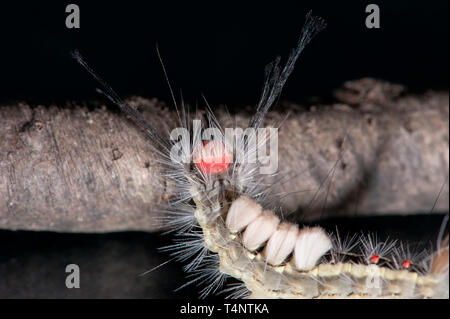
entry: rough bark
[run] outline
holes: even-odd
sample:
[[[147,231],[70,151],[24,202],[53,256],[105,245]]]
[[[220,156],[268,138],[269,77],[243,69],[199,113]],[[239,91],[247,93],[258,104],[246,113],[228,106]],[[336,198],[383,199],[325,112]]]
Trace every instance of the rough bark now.
[[[336,103],[304,107],[286,103],[278,106],[267,116],[266,125],[283,122],[279,132],[279,175],[284,181],[273,186],[273,193],[282,198],[281,207],[284,213],[295,211],[297,217],[308,220],[340,215],[402,214],[429,213],[434,205],[433,212],[447,212],[449,205],[448,181],[449,161],[449,92],[428,92],[421,95],[407,95],[401,86],[369,79],[347,82],[335,93]],[[81,232],[100,232],[124,230],[154,230],[160,226],[154,217],[158,216],[159,208],[171,194],[171,186],[160,179],[161,169],[150,143],[135,125],[122,114],[98,103],[67,103],[63,105],[30,105],[24,102],[0,104],[0,228]],[[176,125],[176,114],[157,101],[136,97],[128,101],[165,135]],[[245,128],[251,115],[250,108],[238,111],[230,117],[218,107],[217,118],[227,128],[232,121]],[[439,192],[444,184],[443,190],[437,200]]]

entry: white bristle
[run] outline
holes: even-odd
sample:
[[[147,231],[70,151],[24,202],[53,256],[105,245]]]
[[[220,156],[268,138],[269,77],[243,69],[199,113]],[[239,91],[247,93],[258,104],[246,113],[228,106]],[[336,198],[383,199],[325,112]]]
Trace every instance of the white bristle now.
[[[262,207],[257,203],[251,199],[245,196],[241,196],[233,202],[228,212],[226,219],[226,225],[229,230],[233,233],[238,232],[244,228],[261,215],[262,211]]]
[[[332,248],[332,243],[329,237],[322,228],[318,227],[310,228],[306,227],[301,230],[300,231],[295,245],[294,256],[295,265],[298,270],[305,271],[309,270],[315,267],[318,261],[326,252]]]
[[[288,256],[294,248],[296,241],[298,233],[298,229],[297,225],[292,224],[288,223],[280,223],[278,228],[273,234],[270,238],[266,246],[265,251],[265,257],[267,262],[272,265],[276,266],[281,264]]]
[[[251,250],[255,250],[261,246],[265,242],[269,239],[271,235],[275,232],[280,221],[278,217],[271,211],[265,209],[259,217],[249,224],[244,233],[243,238],[243,244],[247,249]]]

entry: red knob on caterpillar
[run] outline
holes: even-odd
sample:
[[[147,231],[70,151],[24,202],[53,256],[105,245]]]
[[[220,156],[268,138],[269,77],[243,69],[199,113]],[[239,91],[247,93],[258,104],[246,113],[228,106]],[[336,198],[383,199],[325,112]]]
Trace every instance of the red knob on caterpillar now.
[[[193,154],[193,160],[197,167],[202,173],[207,174],[215,174],[227,171],[227,170],[232,159],[232,155],[223,142],[213,140],[204,142],[196,147],[195,148]]]
[[[372,263],[377,264],[378,262],[380,257],[378,257],[380,256],[375,254],[373,255],[372,255],[370,260]]]
[[[405,259],[403,262],[403,267],[407,269],[410,268],[411,264],[411,261]]]

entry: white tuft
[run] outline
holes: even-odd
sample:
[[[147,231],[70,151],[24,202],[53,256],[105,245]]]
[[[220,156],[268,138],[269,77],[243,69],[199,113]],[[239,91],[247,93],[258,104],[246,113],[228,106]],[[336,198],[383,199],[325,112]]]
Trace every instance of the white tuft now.
[[[270,264],[274,266],[280,265],[289,255],[293,251],[296,241],[298,233],[298,229],[297,225],[288,223],[280,223],[278,228],[273,234],[270,238],[265,249],[265,253],[266,261]]]
[[[332,243],[329,237],[323,229],[319,227],[310,228],[306,227],[299,232],[297,240],[295,245],[294,256],[295,265],[298,270],[302,271],[306,271],[314,268],[320,258],[328,251],[332,248]]]
[[[238,232],[244,228],[261,215],[262,211],[262,207],[257,203],[251,199],[245,196],[241,196],[233,202],[228,212],[226,219],[226,225],[229,230],[233,233]]]
[[[265,209],[259,217],[249,224],[244,233],[243,238],[243,245],[248,249],[252,251],[257,249],[270,238],[271,235],[275,232],[280,221],[278,217],[271,211]]]

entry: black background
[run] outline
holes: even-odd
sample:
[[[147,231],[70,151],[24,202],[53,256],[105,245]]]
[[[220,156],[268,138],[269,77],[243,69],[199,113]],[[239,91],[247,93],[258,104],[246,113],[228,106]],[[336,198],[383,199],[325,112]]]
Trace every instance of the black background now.
[[[19,1],[0,4],[0,102],[23,99],[38,102],[93,99],[99,98],[94,89],[97,85],[70,57],[71,50],[78,48],[92,66],[123,96],[141,95],[169,101],[169,93],[156,52],[157,42],[176,94],[182,89],[184,98],[192,104],[201,103],[201,94],[205,95],[210,104],[253,105],[258,99],[262,84],[264,66],[278,55],[286,57],[295,44],[308,9],[327,20],[329,26],[305,50],[283,92],[282,99],[297,102],[309,96],[326,96],[344,81],[369,76],[406,84],[414,93],[429,89],[448,89],[448,1],[376,1],[381,10],[381,30],[367,29],[365,23],[367,1],[332,1],[248,2],[232,3],[225,1],[196,2],[104,1],[76,1],[81,10],[81,30],[70,30],[65,27],[65,8],[69,1]],[[136,277],[141,273],[169,259],[167,255],[157,253],[155,248],[168,244],[170,240],[154,234],[136,233],[102,234],[93,235],[0,231],[0,297],[42,298],[63,297],[196,297],[199,289],[192,287],[179,292],[172,292],[186,280],[179,264],[171,263],[145,277]],[[430,243],[442,220],[441,216],[424,215],[419,217],[359,219],[327,222],[332,231],[336,223],[352,232],[365,229],[406,239]],[[69,263],[79,263],[82,273],[82,290],[67,290],[64,285],[64,267]],[[399,229],[409,224],[404,233]]]
[[[258,99],[262,84],[264,66],[278,55],[286,57],[295,44],[308,9],[327,20],[328,28],[317,37],[304,52],[285,88],[282,99],[296,102],[307,96],[326,95],[344,81],[369,76],[406,84],[413,92],[431,88],[448,88],[448,1],[376,1],[381,10],[381,29],[366,29],[365,24],[367,1],[334,1],[244,2],[234,3],[226,1],[195,2],[191,1],[78,1],[81,13],[81,29],[67,29],[65,25],[65,8],[69,1],[21,1],[10,4],[2,3],[0,9],[0,33],[1,39],[0,62],[0,100],[21,99],[44,101],[79,100],[98,97],[94,90],[96,84],[70,57],[71,50],[78,48],[94,69],[123,96],[142,95],[169,101],[169,93],[156,52],[157,43],[175,91],[179,93],[181,89],[186,100],[192,104],[201,101],[201,93],[213,104],[254,105]]]

